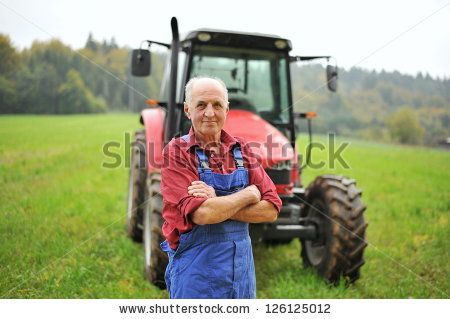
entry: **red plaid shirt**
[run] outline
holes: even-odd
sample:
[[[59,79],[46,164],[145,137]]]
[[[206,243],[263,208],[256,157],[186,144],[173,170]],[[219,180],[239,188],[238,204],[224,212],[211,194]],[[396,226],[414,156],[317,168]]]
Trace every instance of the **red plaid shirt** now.
[[[161,170],[162,177],[161,184],[161,191],[163,198],[163,213],[164,223],[162,227],[163,234],[173,249],[178,246],[180,234],[190,231],[194,225],[189,215],[196,210],[207,199],[189,195],[187,189],[193,181],[199,180],[198,171],[198,160],[193,146],[198,146],[192,126],[189,133],[189,140],[186,142],[180,138],[172,139],[163,152],[164,164]],[[244,160],[244,166],[249,170],[249,183],[258,187],[261,194],[261,199],[269,201],[280,211],[282,203],[278,195],[274,184],[252,153],[247,144],[241,139],[233,137],[222,129],[220,151],[217,153],[206,148],[205,152],[209,159],[209,165],[213,172],[224,174],[232,173],[236,169],[232,149],[236,142],[240,144]]]

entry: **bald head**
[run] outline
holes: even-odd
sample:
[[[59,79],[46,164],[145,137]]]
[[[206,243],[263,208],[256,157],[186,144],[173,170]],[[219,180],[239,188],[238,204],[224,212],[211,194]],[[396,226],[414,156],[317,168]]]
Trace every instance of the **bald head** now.
[[[190,79],[186,85],[185,90],[185,101],[187,104],[191,104],[192,100],[192,93],[195,87],[197,87],[203,85],[214,85],[218,87],[223,92],[223,96],[225,101],[228,102],[228,92],[226,86],[222,80],[218,78],[212,77],[200,76],[202,77],[195,77]]]

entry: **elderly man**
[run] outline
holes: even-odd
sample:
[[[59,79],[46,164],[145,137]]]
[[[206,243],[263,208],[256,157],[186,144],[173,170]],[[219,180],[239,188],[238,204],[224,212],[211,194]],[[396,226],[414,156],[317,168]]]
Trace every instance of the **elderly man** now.
[[[165,278],[170,298],[256,298],[256,285],[254,264],[251,243],[248,230],[248,223],[271,222],[277,218],[281,205],[281,201],[273,183],[258,162],[254,160],[248,147],[242,139],[230,135],[222,129],[229,110],[227,89],[222,81],[215,78],[202,77],[191,79],[186,86],[184,110],[192,125],[189,134],[172,140],[164,149],[165,166],[162,170],[161,190],[164,201],[163,214],[164,222],[162,230],[166,240],[161,244],[161,248],[168,253],[169,261],[166,271]]]

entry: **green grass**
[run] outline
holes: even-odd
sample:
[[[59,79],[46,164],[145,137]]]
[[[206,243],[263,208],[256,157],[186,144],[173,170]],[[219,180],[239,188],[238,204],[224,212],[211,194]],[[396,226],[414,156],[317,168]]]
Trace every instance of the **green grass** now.
[[[167,298],[167,293],[147,283],[143,278],[142,269],[143,259],[141,246],[132,242],[125,234],[125,214],[128,170],[122,165],[115,169],[101,168],[102,161],[111,162],[102,153],[102,145],[110,141],[124,142],[124,134],[139,127],[137,114],[112,114],[106,115],[48,116],[0,116],[0,266],[0,298]],[[352,169],[346,169],[337,164],[337,168],[305,169],[303,176],[305,186],[317,175],[330,172],[354,177],[363,191],[363,199],[368,207],[365,215],[368,222],[367,238],[370,244],[365,253],[366,264],[362,269],[362,277],[354,286],[329,287],[309,269],[303,269],[299,256],[301,247],[297,239],[285,246],[256,246],[255,254],[259,298],[448,298],[450,294],[450,263],[449,257],[450,231],[448,222],[450,209],[450,152],[424,148],[388,145],[352,140],[350,146],[341,154]],[[326,158],[326,152],[315,152],[312,157],[316,162]],[[319,136],[318,141],[325,141],[325,136]]]

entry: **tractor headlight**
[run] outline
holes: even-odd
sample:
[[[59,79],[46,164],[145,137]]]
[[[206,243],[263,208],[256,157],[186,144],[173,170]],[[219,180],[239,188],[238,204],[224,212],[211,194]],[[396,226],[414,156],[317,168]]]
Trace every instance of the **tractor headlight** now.
[[[205,42],[209,41],[211,39],[211,35],[208,33],[202,32],[197,35],[197,37],[200,41]]]
[[[285,49],[287,46],[287,42],[284,40],[276,40],[274,43],[276,48],[281,49]]]

